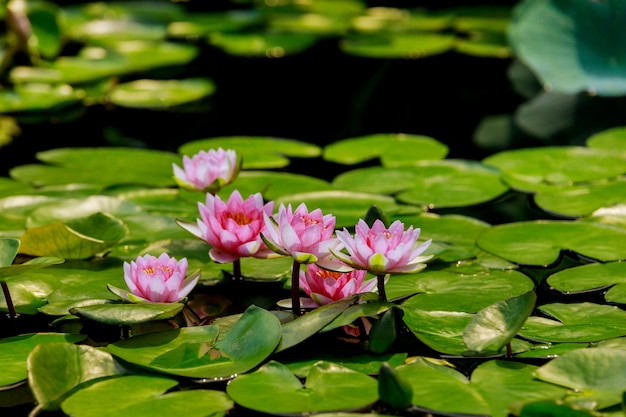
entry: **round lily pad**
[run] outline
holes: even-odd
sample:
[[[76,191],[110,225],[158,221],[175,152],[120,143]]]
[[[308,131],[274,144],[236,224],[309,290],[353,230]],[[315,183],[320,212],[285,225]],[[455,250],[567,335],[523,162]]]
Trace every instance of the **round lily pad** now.
[[[482,233],[478,238],[476,242],[479,247],[500,257],[519,264],[547,266],[558,261],[562,251],[569,250],[590,258],[602,261],[609,261],[626,259],[626,231],[622,229],[597,223],[540,220],[511,223],[493,226]]]
[[[284,195],[306,192],[325,191],[332,189],[330,184],[322,179],[305,175],[283,172],[261,171],[242,171],[234,182],[222,188],[219,194],[223,199],[227,199],[231,192],[236,189],[240,192],[244,199],[249,195],[260,192],[266,200],[274,200]]]
[[[552,287],[557,290],[567,294],[571,294],[582,293],[605,288],[612,287],[605,293],[605,299],[610,302],[626,304],[626,271],[626,262],[610,262],[608,263],[594,263],[571,268],[567,268],[552,275],[547,278],[547,282]]]
[[[212,94],[215,90],[215,86],[212,80],[205,78],[189,78],[191,79],[171,80],[159,80],[143,79],[117,85],[110,93],[109,97],[112,103],[120,106],[138,108],[166,108],[180,105],[186,103],[196,101]]]
[[[299,53],[313,46],[319,39],[319,35],[307,33],[286,33],[253,32],[249,33],[214,33],[209,36],[209,43],[223,50],[232,55],[255,57],[280,58],[286,55],[291,55]]]
[[[443,53],[455,47],[456,40],[456,36],[452,34],[429,32],[389,32],[377,34],[358,34],[352,35],[344,39],[340,45],[342,51],[351,55],[373,58],[398,59],[416,59]]]

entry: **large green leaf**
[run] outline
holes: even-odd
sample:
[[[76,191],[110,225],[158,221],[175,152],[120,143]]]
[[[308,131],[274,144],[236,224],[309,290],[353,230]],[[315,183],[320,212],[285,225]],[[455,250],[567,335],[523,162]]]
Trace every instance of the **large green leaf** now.
[[[625,158],[613,152],[585,147],[567,146],[547,146],[503,151],[487,157],[483,160],[484,164],[498,168],[503,174],[503,178],[511,187],[521,191],[532,192],[537,190],[546,185],[568,185],[574,183],[606,179],[615,177],[626,172]]]
[[[249,33],[215,33],[209,36],[209,43],[221,49],[225,50],[228,54],[240,56],[254,57],[281,58],[286,55],[291,55],[299,53],[313,46],[319,39],[319,35],[304,33],[288,33],[253,32]]]
[[[553,274],[547,278],[547,283],[556,290],[569,294],[583,293],[594,290],[599,290],[604,288],[611,287],[604,295],[607,301],[612,302],[626,304],[626,271],[626,263],[622,262],[611,262],[609,263],[594,263],[566,269],[560,271]]]
[[[340,45],[343,52],[352,55],[373,58],[396,59],[417,59],[439,54],[446,52],[454,48],[456,41],[456,37],[454,34],[429,32],[397,32],[399,33],[390,32],[382,34],[358,34],[352,35],[344,39]]]
[[[565,399],[567,403],[597,410],[622,403],[622,394],[626,389],[626,351],[618,349],[594,348],[575,350],[558,357],[536,370],[534,374],[538,379],[569,388],[571,390]]]
[[[406,134],[376,134],[339,140],[324,147],[323,152],[323,159],[343,164],[352,165],[367,161],[379,157],[383,166],[392,167],[407,165],[412,165],[421,160],[437,160],[445,158],[448,152],[448,147],[435,139],[426,136]]]
[[[339,189],[390,194],[394,193],[399,201],[410,204],[432,208],[441,208],[465,206],[483,203],[496,198],[508,189],[501,181],[499,171],[475,161],[446,159],[441,161],[425,161],[417,162],[411,166],[392,168],[376,167],[359,169],[347,172],[337,176],[333,182],[333,186]]]
[[[463,336],[464,343],[472,350],[476,352],[491,351],[499,351],[515,337],[528,317],[533,311],[537,297],[533,290],[521,295],[497,302],[479,311],[472,319],[465,328]]]
[[[0,376],[0,386],[6,386],[17,383],[26,379],[28,374],[27,367],[27,360],[28,356],[33,349],[40,344],[56,342],[61,342],[74,343],[85,339],[87,335],[74,335],[59,333],[31,333],[0,339],[0,366],[2,369]]]
[[[79,92],[67,84],[59,85],[51,85],[34,83],[16,86],[13,90],[7,89],[0,92],[0,111],[4,114],[16,112],[31,111],[40,111],[54,109],[60,109],[79,102],[80,98]]]
[[[117,85],[110,93],[110,101],[118,106],[137,108],[161,109],[180,105],[199,100],[212,94],[215,90],[215,86],[212,80],[205,78],[190,78],[178,80],[156,80],[146,79],[136,80]]]
[[[430,311],[448,311],[474,313],[496,302],[524,294],[534,288],[534,283],[530,278],[518,271],[503,271],[493,270],[488,273],[471,275],[459,274],[446,271],[430,270],[426,270],[418,274],[405,274],[392,276],[386,284],[385,288],[390,299],[404,297],[411,294],[418,294],[405,301],[402,305]]]
[[[149,303],[127,304],[102,303],[100,304],[78,306],[68,309],[70,313],[76,315],[95,321],[113,325],[129,325],[147,322],[154,320],[163,320],[172,318],[182,311],[184,305],[181,303]]]
[[[18,252],[20,244],[20,240],[15,238],[0,238],[0,268],[10,266],[13,262]]]
[[[252,410],[269,413],[294,414],[337,411],[347,411],[363,408],[373,403],[378,399],[376,379],[336,364],[321,361],[312,366],[303,385],[297,377],[291,373],[287,367],[276,361],[270,361],[253,373],[237,376],[227,387],[227,393],[236,403]],[[280,401],[275,400],[280,397]]]
[[[52,342],[37,345],[31,352],[27,361],[29,383],[37,403],[45,410],[56,410],[69,393],[81,384],[100,378],[123,374],[124,372],[109,353],[87,345],[75,345],[68,343]]]
[[[587,138],[586,144],[589,148],[617,152],[623,156],[626,156],[626,127],[622,126],[618,126],[601,131],[592,135]]]
[[[126,236],[127,230],[120,220],[102,213],[97,213],[88,217],[60,222],[55,222],[45,226],[28,229],[21,237],[20,253],[36,256],[51,256],[70,259],[85,259],[101,253],[121,240]]]
[[[603,305],[587,302],[563,304],[559,303],[540,305],[539,310],[555,319],[536,316],[529,317],[519,333],[523,337],[533,340],[552,342],[595,342],[622,336],[626,336],[626,312],[615,306]]]
[[[231,137],[219,137],[197,140],[185,143],[177,150],[181,154],[191,156],[202,150],[215,149],[219,148],[235,150],[239,156],[243,158],[243,169],[251,169],[280,168],[289,165],[289,156],[304,158],[310,158],[319,156],[322,150],[316,145],[304,142],[288,139],[258,136],[233,136]]]
[[[385,362],[392,366],[398,366],[405,362],[408,353],[382,353],[378,354],[370,353],[356,353],[346,350],[336,351],[332,346],[328,346],[328,350],[321,347],[317,349],[314,355],[301,355],[293,361],[281,361],[292,373],[301,378],[305,378],[314,364],[320,361],[331,362],[350,369],[369,375],[374,375],[378,373],[383,362]]]
[[[179,384],[176,380],[154,375],[131,375],[107,379],[80,390],[70,396],[62,403],[61,408],[66,414],[78,417],[148,417],[171,416],[177,414],[183,414],[190,417],[203,417],[209,415],[217,417],[222,416],[232,407],[233,403],[224,392],[205,389],[167,392]]]
[[[626,53],[619,45],[626,43],[626,35],[622,29],[622,23],[626,18],[626,5],[621,0],[610,0],[599,2],[580,0],[528,0],[520,3],[514,10],[509,33],[510,41],[515,53],[530,66],[540,79],[547,87],[556,91],[574,94],[584,91],[588,91],[603,96],[618,96],[626,93]]]
[[[37,153],[37,159],[52,165],[22,165],[11,170],[10,174],[15,179],[38,186],[45,185],[57,185],[77,183],[86,183],[107,185],[120,184],[141,184],[159,186],[171,186],[175,184],[173,179],[172,168],[173,163],[180,163],[179,157],[172,153],[147,149],[115,147],[103,148],[60,148]]]
[[[528,265],[550,265],[557,261],[562,251],[570,250],[583,256],[602,261],[609,261],[626,259],[626,230],[597,223],[562,221],[540,220],[536,221],[526,221],[493,226],[480,235],[476,241],[477,245],[486,251],[513,262]]]
[[[259,171],[242,171],[235,181],[222,189],[219,194],[225,201],[234,189],[239,191],[244,199],[249,195],[260,192],[266,200],[274,200],[285,195],[307,192],[324,191],[332,189],[331,185],[326,181],[319,178],[303,175],[285,172]]]
[[[106,349],[113,354],[127,361],[148,369],[169,374],[198,378],[225,378],[237,374],[246,372],[259,364],[271,354],[278,344],[281,337],[281,326],[277,318],[269,312],[256,306],[250,306],[231,329],[224,335],[219,335],[219,328],[215,325],[183,328],[145,334],[108,345]]]

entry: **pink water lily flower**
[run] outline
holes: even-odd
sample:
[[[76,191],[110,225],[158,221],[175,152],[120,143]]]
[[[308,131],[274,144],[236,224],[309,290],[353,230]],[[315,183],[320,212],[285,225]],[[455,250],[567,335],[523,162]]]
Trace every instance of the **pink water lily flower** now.
[[[332,271],[321,268],[314,264],[310,264],[306,266],[306,270],[301,270],[299,280],[300,286],[309,297],[319,306],[348,297],[355,294],[368,292],[372,292],[376,286],[376,278],[364,281],[366,274],[366,270],[354,270],[345,273]]]
[[[219,147],[217,150],[201,151],[191,157],[187,155],[183,156],[183,168],[173,163],[174,179],[179,186],[192,191],[199,191],[208,192],[214,194],[224,186],[232,182],[238,175],[241,165],[236,153],[234,150],[225,150]]]
[[[291,205],[285,206],[281,204],[277,214],[272,217],[266,214],[265,217],[266,232],[261,234],[263,240],[271,250],[279,254],[293,257],[296,262],[303,264],[313,263],[330,255],[330,248],[336,246],[338,242],[333,236],[336,219],[332,214],[324,215],[319,208],[309,212],[305,204],[301,203],[293,212]]]
[[[374,274],[413,273],[418,272],[426,267],[425,261],[431,259],[434,255],[420,256],[429,247],[431,240],[419,244],[418,240],[421,230],[410,225],[406,231],[403,224],[398,219],[387,228],[382,221],[377,219],[370,228],[364,220],[360,219],[355,227],[355,233],[353,237],[345,228],[341,231],[336,232],[337,237],[347,252],[347,254],[341,251],[331,250],[334,256],[339,260],[354,268],[367,270]]]
[[[212,259],[219,263],[224,263],[236,261],[243,257],[249,257],[266,258],[275,253],[266,247],[260,236],[265,229],[264,215],[271,215],[274,205],[272,201],[265,203],[260,193],[252,194],[245,201],[238,190],[234,190],[225,203],[218,195],[206,194],[206,204],[198,203],[199,212],[201,217],[196,224],[178,221],[179,225],[206,242],[211,246],[209,254]]]
[[[195,273],[185,279],[188,267],[187,259],[183,258],[178,261],[164,253],[157,257],[150,255],[140,256],[134,261],[123,263],[124,279],[130,292],[108,285],[109,290],[128,301],[137,302],[147,302],[170,303],[179,301],[186,297],[197,284],[200,274]]]

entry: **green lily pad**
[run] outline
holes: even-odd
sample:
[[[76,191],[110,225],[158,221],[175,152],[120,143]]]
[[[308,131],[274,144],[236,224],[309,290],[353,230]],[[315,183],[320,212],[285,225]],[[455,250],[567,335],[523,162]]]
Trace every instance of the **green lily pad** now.
[[[109,97],[112,103],[123,107],[160,109],[167,108],[199,100],[214,93],[215,89],[215,85],[212,80],[205,78],[188,78],[190,79],[172,80],[157,80],[143,79],[117,85],[110,93]]]
[[[20,240],[16,238],[0,238],[0,269],[11,265],[13,262],[18,252],[20,244]]]
[[[476,352],[493,351],[499,351],[515,337],[528,317],[533,312],[537,296],[533,290],[521,295],[497,302],[477,312],[464,330],[463,340],[467,347]]]
[[[572,94],[587,91],[603,96],[618,96],[626,93],[626,55],[622,49],[614,46],[626,42],[626,36],[621,29],[621,22],[626,19],[626,7],[618,0],[610,0],[598,3],[581,0],[573,0],[566,6],[556,0],[548,1],[530,1],[521,3],[514,9],[509,34],[511,44],[515,52],[537,75],[543,84],[556,91]],[[545,48],[546,43],[551,46],[549,50]],[[563,67],[568,69],[564,74]]]
[[[388,167],[395,167],[407,165],[414,165],[416,161],[425,160],[439,160],[445,158],[448,152],[448,146],[428,136],[405,134],[374,134],[365,136],[343,139],[325,146],[323,150],[323,158],[328,161],[349,165],[358,164],[376,158],[380,158],[382,165]]]
[[[441,353],[449,355],[468,357],[475,357],[495,355],[502,355],[502,353],[494,351],[478,354],[468,349],[464,342],[463,337],[464,331],[474,316],[474,314],[455,311],[427,311],[407,306],[401,305],[404,312],[403,321],[417,338],[427,346]],[[530,349],[530,343],[517,339],[512,339],[511,344],[513,353],[520,353]]]
[[[12,90],[4,90],[0,92],[0,111],[4,114],[19,112],[33,112],[60,109],[79,102],[80,98],[79,92],[67,84],[57,85],[43,85],[36,82],[31,84],[24,84],[17,86]]]
[[[530,350],[515,355],[516,358],[543,359],[551,359],[562,355],[567,352],[577,349],[583,349],[589,347],[589,343],[542,343],[540,344],[532,345]]]
[[[219,194],[223,199],[227,199],[231,192],[235,189],[239,191],[244,199],[249,195],[260,192],[263,196],[265,200],[274,200],[284,195],[293,194],[304,192],[325,191],[332,189],[331,185],[328,182],[321,179],[309,176],[284,172],[258,171],[242,171],[234,182],[222,188]]]
[[[86,338],[86,335],[73,335],[61,333],[32,333],[0,339],[0,365],[3,370],[0,376],[0,386],[6,386],[14,384],[27,379],[27,360],[28,356],[33,349],[40,344],[58,342],[76,343]]]
[[[596,348],[574,350],[552,360],[535,371],[534,376],[543,381],[569,388],[571,392],[564,399],[565,403],[583,405],[584,407],[598,410],[622,403],[622,394],[626,389],[626,351],[618,349]]]
[[[352,324],[359,319],[368,317],[377,318],[380,320],[381,315],[395,306],[393,303],[377,300],[362,301],[356,304],[350,306],[343,311],[327,325],[322,330],[322,332],[328,331]],[[368,297],[378,297],[374,293],[370,293],[365,295]]]
[[[622,262],[612,262],[608,263],[594,263],[566,269],[560,271],[553,274],[547,278],[547,283],[553,288],[567,294],[576,294],[611,287],[605,294],[605,299],[610,302],[626,304],[626,267],[626,263]]]
[[[302,203],[306,205],[309,210],[320,208],[324,214],[333,214],[336,218],[336,227],[350,227],[357,223],[359,219],[364,218],[370,207],[375,206],[379,208],[387,214],[391,215],[395,212],[400,211],[401,207],[390,197],[368,193],[347,191],[333,190],[331,191],[326,191],[302,193],[281,196],[275,200],[275,205],[286,204],[291,204],[294,209]]]
[[[552,187],[543,189],[537,192],[533,199],[537,206],[549,213],[574,217],[584,216],[589,215],[601,208],[622,205],[626,205],[626,177],[621,177],[613,181],[588,184],[578,186],[562,187]]]
[[[353,370],[364,374],[373,375],[378,374],[382,363],[385,362],[392,366],[398,366],[404,363],[408,353],[385,353],[379,354],[367,353],[349,354],[346,352],[323,353],[317,352],[313,358],[301,358],[291,362],[282,362],[292,373],[301,378],[305,378],[314,364],[320,361],[330,362]]]
[[[340,47],[343,52],[352,55],[373,58],[398,59],[417,59],[439,54],[446,52],[455,47],[456,37],[454,34],[439,33],[428,32],[400,33],[389,32],[391,33],[367,34],[357,34],[347,37],[340,43]]]
[[[119,219],[102,213],[97,213],[84,218],[69,220],[64,223],[56,222],[46,226],[28,229],[21,237],[20,253],[36,256],[51,256],[69,259],[85,259],[102,252],[121,240],[126,236],[127,230]]]
[[[316,145],[295,140],[269,137],[239,136],[233,136],[231,137],[220,137],[197,140],[185,143],[178,150],[179,154],[191,156],[202,150],[222,148],[235,150],[239,156],[243,157],[243,169],[251,169],[281,168],[289,165],[289,156],[301,158],[310,158],[319,156],[322,150]]]
[[[182,38],[193,36],[204,36],[219,32],[235,32],[263,23],[265,17],[261,10],[250,8],[252,9],[241,9],[229,10],[222,12],[200,13],[186,14],[179,19],[170,23],[167,29],[168,35],[173,37]]]
[[[558,343],[574,343],[593,342],[617,337],[626,336],[626,312],[615,306],[601,305],[587,302],[566,304],[556,303],[543,305],[538,309],[555,319],[536,316],[529,317],[519,333],[523,337],[533,340]]]
[[[37,186],[82,183],[109,185],[118,184],[140,184],[158,186],[171,186],[175,184],[172,175],[172,164],[180,162],[179,157],[172,153],[154,150],[134,148],[112,147],[104,148],[60,148],[37,153],[37,159],[51,165],[41,165],[35,164],[19,166],[11,170],[10,175],[17,180]]]
[[[363,408],[375,402],[378,396],[376,379],[336,364],[321,361],[312,366],[304,384],[284,365],[275,361],[271,361],[252,373],[239,376],[230,382],[227,388],[227,393],[236,403],[252,410],[269,413],[293,414],[336,411],[347,411]],[[275,400],[280,397],[280,401]]]
[[[112,325],[130,325],[142,323],[155,320],[163,320],[173,318],[183,310],[184,303],[148,303],[126,304],[100,303],[100,304],[77,306],[70,309],[69,313],[99,322]]]
[[[500,360],[491,360],[481,363],[473,372],[470,380],[460,372],[447,365],[430,358],[419,357],[410,363],[395,368],[399,375],[407,379],[413,389],[413,404],[432,410],[438,414],[465,415],[489,415],[495,417],[507,417],[511,408],[516,403],[548,398],[559,398],[565,394],[565,389],[534,379],[533,372],[539,368],[533,365]]]
[[[129,375],[99,381],[71,395],[62,403],[61,408],[66,414],[78,417],[112,417],[169,416],[182,413],[190,417],[217,416],[223,416],[233,407],[233,403],[224,392],[206,389],[166,392],[179,384],[176,380],[161,376],[149,375]],[[110,400],[115,397],[115,401]]]
[[[124,370],[118,365],[110,354],[99,349],[86,345],[75,345],[68,343],[52,342],[37,345],[31,352],[27,361],[29,383],[37,403],[45,410],[57,410],[62,402],[76,387],[99,378],[114,376],[123,374]]]
[[[502,171],[504,180],[512,187],[521,191],[532,192],[541,189],[541,185],[568,185],[575,183],[613,178],[626,172],[625,159],[613,152],[583,147],[569,146],[553,147],[547,146],[503,151],[487,157],[482,162],[487,165],[492,166]]]
[[[604,150],[621,154],[622,156],[626,156],[626,127],[620,126],[607,129],[589,136],[586,141],[586,146],[593,149]]]
[[[219,48],[231,55],[253,57],[281,58],[286,55],[291,55],[299,53],[313,46],[320,39],[319,35],[304,33],[274,33],[254,32],[252,33],[215,33],[209,36],[208,40],[210,44]]]
[[[549,265],[555,263],[559,258],[562,250],[571,250],[583,256],[603,261],[626,259],[626,231],[620,228],[594,223],[563,221],[540,220],[519,222],[493,226],[480,235],[476,242],[479,247],[486,251],[513,262],[528,265]]]
[[[477,162],[466,160],[447,160],[439,161],[425,161],[417,162],[414,166],[393,168],[376,167],[359,169],[347,172],[336,177],[333,182],[334,188],[365,192],[372,192],[389,194],[396,193],[395,198],[399,201],[404,203],[432,208],[438,208],[459,207],[483,203],[494,199],[509,189],[501,182],[499,172],[489,167]]]
[[[13,276],[37,269],[43,268],[54,265],[62,264],[66,259],[55,257],[38,257],[21,263],[4,266],[0,266],[0,279],[1,279]],[[2,241],[8,239],[13,239],[11,238],[0,238],[0,250],[2,250]]]
[[[270,31],[304,34],[311,34],[323,36],[341,35],[349,29],[351,23],[350,18],[352,16],[341,13],[332,14],[328,13],[320,13],[306,12],[302,13],[294,12],[270,13],[268,23]]]
[[[430,311],[443,311],[474,313],[499,301],[524,294],[534,288],[534,282],[524,274],[515,270],[505,271],[492,270],[484,274],[465,275],[444,271],[430,270],[426,270],[418,274],[405,274],[392,276],[385,286],[389,299],[404,297],[411,294],[418,294],[403,302],[404,306]]]
[[[182,328],[145,334],[108,345],[106,350],[126,361],[148,369],[169,374],[198,378],[225,378],[248,371],[259,364],[271,354],[277,346],[281,337],[281,324],[274,315],[264,309],[251,305],[225,335],[219,335],[219,328],[215,325]]]

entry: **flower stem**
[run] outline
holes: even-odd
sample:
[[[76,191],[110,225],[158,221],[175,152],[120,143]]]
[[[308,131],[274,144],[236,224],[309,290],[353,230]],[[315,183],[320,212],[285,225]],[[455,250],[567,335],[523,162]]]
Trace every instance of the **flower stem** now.
[[[387,301],[387,297],[385,289],[385,278],[386,274],[380,274],[378,275],[377,276],[377,285],[379,297],[379,300],[383,301]]]
[[[237,281],[241,280],[242,279],[241,272],[241,264],[240,259],[237,259],[233,261],[233,279]]]
[[[0,281],[6,302],[10,317],[13,318],[19,317],[15,309],[9,290],[8,286],[5,281]]]
[[[294,260],[292,268],[291,287],[292,312],[297,316],[301,315],[300,300],[300,292],[299,279],[300,263]]]

